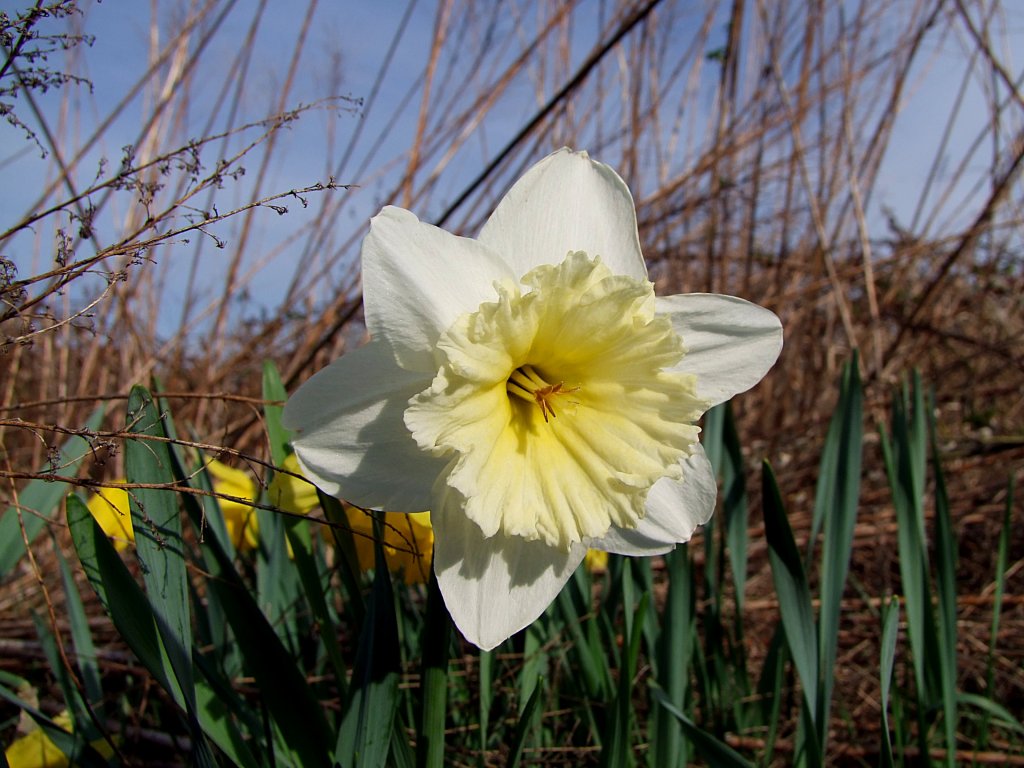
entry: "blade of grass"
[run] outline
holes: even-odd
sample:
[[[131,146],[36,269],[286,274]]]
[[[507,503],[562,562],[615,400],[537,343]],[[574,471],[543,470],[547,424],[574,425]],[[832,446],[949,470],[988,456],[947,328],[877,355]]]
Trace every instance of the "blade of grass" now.
[[[480,651],[478,658],[478,701],[479,749],[482,755],[487,751],[489,743],[489,717],[493,700],[494,668],[494,655],[492,651]]]
[[[863,430],[862,393],[857,354],[844,370],[840,389],[840,397],[832,420],[841,424],[836,436],[834,475],[829,478],[820,477],[831,490],[827,496],[816,495],[816,502],[825,506],[814,514],[823,519],[824,538],[820,568],[820,606],[818,618],[818,645],[820,665],[820,679],[819,697],[815,702],[818,745],[824,758],[827,742],[843,598],[852,550],[860,493]],[[829,438],[834,434],[830,427]]]
[[[664,557],[667,575],[668,587],[661,630],[657,644],[657,669],[655,681],[669,703],[683,712],[688,685],[690,665],[693,651],[695,608],[692,586],[692,563],[686,543],[682,544]],[[654,734],[652,747],[648,754],[648,765],[652,768],[679,768],[687,764],[687,752],[679,723],[664,707],[654,707],[652,725]]]
[[[819,656],[810,593],[803,566],[783,505],[774,474],[766,461],[763,466],[763,501],[766,536],[769,548],[769,558],[773,580],[779,603],[779,609],[790,658],[792,659],[802,686],[806,714],[814,728],[812,733],[805,734],[807,738],[816,739],[815,707],[819,694]],[[817,764],[821,756],[817,743],[807,745],[807,755],[812,765]]]
[[[417,768],[443,768],[444,757],[446,708],[448,689],[449,646],[451,642],[452,626],[435,574],[432,569],[428,585],[426,618],[423,633],[423,655],[421,675],[422,693],[420,719],[417,731]]]
[[[129,482],[150,486],[133,489],[128,495],[137,555],[140,563],[148,601],[154,611],[166,676],[174,685],[171,692],[185,710],[193,743],[193,759],[198,765],[214,767],[215,762],[198,718],[191,653],[193,644],[186,560],[186,546],[182,533],[181,517],[176,494],[169,490],[175,483],[174,464],[168,445],[161,415],[152,396],[144,387],[137,385],[129,392],[126,429],[129,433],[155,439],[146,440],[132,439],[126,441],[125,454],[126,476]]]
[[[700,728],[682,712],[670,703],[660,689],[652,688],[652,695],[658,705],[666,709],[680,724],[686,737],[692,742],[697,751],[709,764],[719,768],[754,768],[754,764],[748,761],[732,748],[709,733]]]
[[[954,766],[956,761],[958,712],[957,707],[957,634],[956,545],[944,475],[940,461],[933,407],[927,409],[931,443],[932,469],[935,482],[935,555],[938,631],[938,661],[942,708],[942,714],[947,766]],[[920,387],[920,381],[915,378],[915,386]]]
[[[995,698],[994,681],[998,636],[1001,620],[1002,606],[1005,587],[1015,491],[1015,477],[1011,474],[1008,480],[1006,500],[998,548],[997,560],[994,577],[995,585],[990,636],[986,664],[986,692],[990,698]],[[980,750],[986,748],[990,737],[988,728],[989,716],[985,714],[980,724],[978,738]]]
[[[398,705],[398,687],[401,662],[393,592],[390,575],[381,544],[384,534],[379,514],[374,514],[374,528],[376,540],[374,580],[366,618],[360,636],[346,708],[341,721],[334,757],[336,764],[366,768],[383,768],[387,765],[394,720]]]
[[[159,640],[152,610],[142,590],[134,580],[82,500],[74,494],[67,498],[66,513],[73,544],[84,571],[105,610],[111,618],[119,634],[142,664],[165,690],[172,690],[162,658]]]
[[[880,762],[881,768],[892,768],[895,764],[890,733],[889,701],[896,650],[899,614],[899,600],[892,596],[883,608],[880,656],[880,693],[881,727]]]
[[[283,741],[301,766],[329,766],[328,728],[320,705],[314,696],[294,656],[290,654],[253,597],[252,593],[215,537],[208,537],[202,541],[201,546],[207,589],[212,598],[217,600],[232,630],[246,670],[254,678],[262,700],[265,704]],[[194,526],[200,527],[203,511],[193,495],[185,494],[182,500]],[[185,482],[183,468],[178,466],[179,482]]]
[[[643,593],[634,611],[627,610],[627,618],[625,630],[625,642],[620,652],[618,684],[612,711],[610,734],[602,749],[600,764],[606,768],[623,768],[634,764],[631,742],[635,721],[633,702],[633,690],[645,622],[645,616],[649,603],[650,593]],[[626,584],[625,606],[632,605],[631,589]],[[623,569],[627,575],[630,569]]]
[[[70,733],[62,728],[36,708],[21,699],[4,685],[0,683],[0,697],[26,712],[58,749],[67,756],[76,768],[106,768],[108,762],[81,735]],[[23,768],[15,763],[14,768]],[[0,756],[4,756],[4,751],[0,751]]]
[[[509,746],[509,756],[506,764],[507,768],[515,768],[519,765],[526,739],[537,711],[543,686],[542,681],[538,681],[524,707],[517,722],[513,738]]]
[[[170,693],[174,690],[167,676],[166,656],[161,650],[161,637],[156,624],[157,618],[147,598],[95,521],[85,504],[76,494],[67,499],[67,520],[75,549],[87,577],[119,634],[142,664],[163,688]],[[205,731],[237,765],[251,768],[256,765],[232,727],[226,724],[223,715],[205,706],[198,711]],[[221,697],[213,697],[213,703],[220,703]]]
[[[65,594],[67,615],[78,668],[82,676],[86,699],[91,707],[103,707],[103,690],[99,668],[96,662],[96,652],[85,609],[79,591],[67,562],[59,548],[55,549]]]
[[[291,433],[281,425],[281,416],[283,409],[283,403],[287,398],[287,391],[281,379],[278,369],[273,361],[267,360],[263,362],[263,371],[262,390],[264,401],[263,408],[268,441],[272,460],[276,466],[281,467],[288,454],[288,445],[291,439]]]

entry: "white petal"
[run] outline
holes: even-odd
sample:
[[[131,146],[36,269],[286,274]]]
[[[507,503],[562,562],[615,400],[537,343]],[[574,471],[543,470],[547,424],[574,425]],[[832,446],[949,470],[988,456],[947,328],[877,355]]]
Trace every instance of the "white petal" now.
[[[584,251],[592,257],[599,256],[612,272],[647,280],[647,273],[639,243],[634,202],[626,185],[612,168],[590,160],[586,153],[562,149],[545,158],[528,170],[512,187],[496,208],[480,232],[479,241],[501,254],[520,276],[537,266],[562,263],[569,251]]]
[[[647,497],[646,514],[635,529],[613,529],[601,539],[588,542],[590,547],[620,554],[637,556],[661,554],[671,550],[678,543],[688,541],[697,527],[707,522],[714,512],[717,492],[716,477],[702,447],[697,446],[696,453],[682,461],[683,475],[681,480],[664,478],[655,483]]]
[[[399,368],[390,349],[384,343],[373,342],[346,354],[320,371],[299,388],[286,403],[283,416],[284,426],[299,433],[293,443],[305,475],[326,492],[363,507],[412,512],[429,509],[431,487],[444,465],[418,448],[404,424],[403,415],[410,397],[429,386],[431,379]]]
[[[477,524],[458,514],[439,516],[432,512],[435,535],[434,567],[450,616],[465,638],[483,650],[490,650],[538,618],[555,598],[586,553],[586,547],[576,543],[568,553],[536,541],[531,542],[519,537],[496,536],[484,538]]]
[[[496,280],[519,279],[498,255],[474,240],[459,237],[420,221],[410,211],[388,206],[371,220],[370,229],[362,244],[362,274],[366,322],[371,335],[390,344],[400,365],[410,370],[436,372],[433,350],[440,335],[462,314],[477,310],[482,302],[497,299],[493,285]]]
[[[697,375],[697,395],[715,405],[749,389],[761,380],[777,359],[783,345],[783,334],[780,320],[773,312],[737,297],[697,293],[657,298],[657,313],[670,317],[688,352],[674,370]]]

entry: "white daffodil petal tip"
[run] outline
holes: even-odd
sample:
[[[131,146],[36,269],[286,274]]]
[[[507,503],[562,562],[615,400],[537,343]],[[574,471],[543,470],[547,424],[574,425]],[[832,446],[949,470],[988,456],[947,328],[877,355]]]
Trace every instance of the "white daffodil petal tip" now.
[[[758,305],[737,297],[713,294],[686,294],[661,297],[657,300],[658,313],[669,318],[688,351],[675,370],[696,375],[698,396],[715,405],[749,389],[759,382],[775,363],[783,346],[783,331],[780,319],[772,312]]]
[[[285,411],[286,426],[299,431],[293,445],[306,473],[323,489],[361,505],[396,511],[431,510],[435,537],[434,569],[452,619],[470,642],[490,649],[535,620],[553,600],[590,547],[631,555],[661,554],[690,537],[715,509],[716,481],[699,443],[696,423],[706,408],[754,385],[774,363],[782,344],[781,324],[773,313],[734,297],[697,294],[656,299],[641,255],[633,200],[626,185],[611,168],[564,148],[539,162],[511,187],[475,240],[454,236],[396,208],[385,208],[372,222],[362,250],[365,315],[373,342],[319,372],[293,395]]]
[[[465,638],[483,650],[490,650],[537,619],[555,598],[585,555],[587,548],[579,543],[567,552],[516,537],[506,538],[499,536],[485,537],[473,522],[463,517],[449,518],[436,515],[432,517],[435,534],[434,567],[445,602],[453,621]]]

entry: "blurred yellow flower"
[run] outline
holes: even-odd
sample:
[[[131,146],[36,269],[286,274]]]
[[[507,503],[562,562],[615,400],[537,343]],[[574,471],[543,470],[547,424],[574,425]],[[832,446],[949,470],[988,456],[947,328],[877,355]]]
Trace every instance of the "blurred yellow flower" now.
[[[35,727],[23,736],[16,739],[5,749],[5,757],[10,768],[67,768],[70,764],[68,757],[56,746],[41,728]],[[113,749],[106,739],[99,739],[92,742],[91,746],[108,760],[113,754]],[[72,727],[70,715],[65,709],[53,718],[54,723],[70,733]]]
[[[391,572],[401,572],[406,584],[423,583],[427,581],[431,568],[434,538],[429,512],[413,513],[386,513],[384,520],[384,534],[383,549],[386,562]],[[372,569],[375,563],[373,522],[371,516],[363,510],[346,506],[346,512],[352,532],[359,566],[362,571]]]
[[[384,555],[390,571],[402,573],[405,584],[424,583],[429,576],[432,560],[433,532],[428,511],[410,514],[390,513],[385,514]],[[287,457],[281,466],[286,472],[275,473],[268,492],[270,503],[291,513],[306,515],[320,504],[316,487],[302,477],[303,473],[296,456],[292,454]],[[360,509],[344,505],[353,538],[359,567],[363,572],[372,569],[375,565],[373,524],[370,515]]]
[[[218,498],[218,503],[223,514],[227,531],[236,549],[243,551],[255,548],[258,543],[258,526],[256,511],[251,505],[223,498]],[[255,501],[258,495],[254,481],[248,473],[228,466],[215,460],[210,460],[206,466],[212,478],[213,489],[218,494]]]
[[[287,474],[283,472],[275,472],[268,494],[270,503],[282,509],[292,513],[306,515],[320,504],[316,487],[309,481],[295,475],[303,475],[297,457],[292,453],[283,462],[282,469],[294,474]]]
[[[601,573],[606,570],[609,557],[609,553],[603,550],[589,549],[584,558],[584,565],[588,572],[593,573]]]
[[[129,510],[129,498],[128,493],[124,488],[99,488],[96,493],[87,500],[87,507],[107,537],[111,539],[115,547],[119,551],[124,550],[130,542],[134,541],[134,535]],[[124,480],[115,480],[119,483]]]
[[[98,489],[97,493],[88,499],[87,506],[106,535],[112,539],[116,549],[122,550],[135,539],[129,509],[129,492],[122,488],[112,487]],[[258,542],[258,525],[254,508],[249,504],[225,498],[218,498],[227,531],[235,547],[242,551],[254,548]],[[214,459],[205,464],[212,478],[213,489],[217,494],[255,501],[257,495],[256,485],[253,480],[246,472],[232,468]],[[126,482],[122,478],[115,483]]]

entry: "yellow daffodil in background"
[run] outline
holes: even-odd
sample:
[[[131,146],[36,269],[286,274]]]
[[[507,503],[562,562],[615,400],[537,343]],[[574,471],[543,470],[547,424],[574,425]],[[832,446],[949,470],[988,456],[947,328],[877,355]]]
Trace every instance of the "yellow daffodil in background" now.
[[[390,571],[402,574],[406,584],[424,583],[428,580],[432,561],[434,538],[429,512],[407,513],[385,513],[383,549],[385,560]],[[346,512],[351,529],[360,569],[365,571],[373,568],[375,563],[373,523],[371,516],[363,510],[346,506]]]
[[[466,639],[488,650],[535,620],[555,597],[590,548],[630,555],[661,554],[687,539],[713,512],[717,489],[714,475],[698,440],[697,421],[707,408],[755,385],[774,364],[782,345],[782,327],[774,313],[736,297],[702,294],[655,297],[640,248],[633,199],[619,175],[584,154],[561,149],[534,166],[507,192],[475,240],[459,237],[422,222],[408,211],[388,206],[373,219],[361,251],[365,319],[372,341],[321,370],[292,396],[284,411],[285,426],[299,433],[293,444],[305,474],[325,491],[363,507],[406,513],[430,509],[435,538],[434,567],[449,612]]]
[[[433,535],[428,512],[410,514],[390,513],[385,515],[383,548],[386,561],[391,572],[401,573],[406,584],[425,583],[429,576],[432,558]],[[298,514],[307,514],[319,504],[316,487],[307,480],[294,476],[302,473],[298,460],[293,453],[284,460],[282,468],[287,472],[278,472],[271,483],[268,495],[271,502],[282,509]],[[346,505],[345,511],[353,537],[359,567],[363,572],[375,567],[373,519],[362,510]]]
[[[135,539],[129,509],[129,496],[127,491],[121,488],[110,487],[98,489],[87,501],[87,507],[107,537],[111,539],[116,549],[121,552]],[[118,484],[124,480],[117,480]]]
[[[243,551],[254,548],[258,542],[258,527],[255,511],[251,504],[257,497],[256,485],[250,475],[243,471],[231,468],[215,459],[205,464],[210,473],[214,490],[218,494],[249,500],[250,504],[225,498],[218,499],[228,533],[236,548]],[[129,509],[129,491],[121,488],[99,488],[87,502],[88,509],[118,550],[122,550],[135,539]]]
[[[256,510],[249,504],[225,498],[217,498],[218,503],[223,514],[228,535],[236,548],[241,551],[251,550],[257,546],[259,538]],[[206,462],[206,468],[210,474],[214,491],[220,495],[255,501],[259,495],[254,481],[251,475],[244,471],[232,468],[216,460]]]
[[[602,573],[607,569],[608,559],[608,552],[597,549],[588,549],[584,558],[584,564],[587,570],[592,573]]]
[[[35,726],[29,732],[13,741],[5,750],[5,757],[10,768],[67,768],[70,763],[68,757],[58,748],[41,728]],[[104,759],[109,759],[113,754],[113,750],[109,742],[104,739],[92,741],[91,745]],[[52,722],[69,732],[73,729],[69,713],[65,710],[54,717]]]
[[[303,474],[298,460],[294,454],[290,454],[284,461],[282,467],[287,472],[275,472],[268,493],[270,503],[282,509],[292,513],[305,515],[318,506],[319,502],[316,486],[304,478],[294,476]]]

